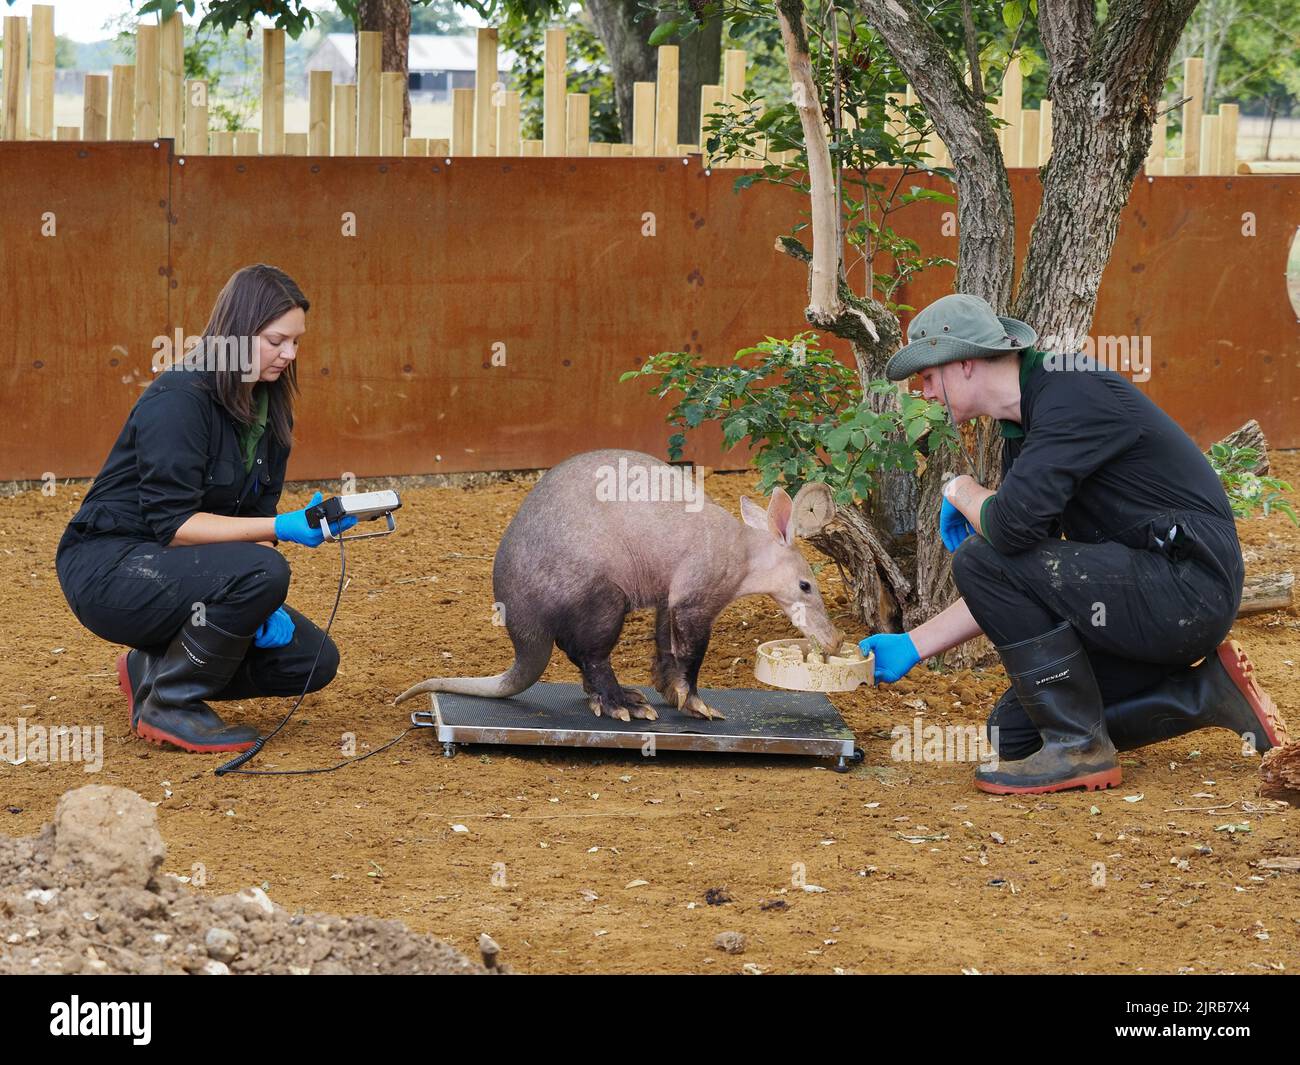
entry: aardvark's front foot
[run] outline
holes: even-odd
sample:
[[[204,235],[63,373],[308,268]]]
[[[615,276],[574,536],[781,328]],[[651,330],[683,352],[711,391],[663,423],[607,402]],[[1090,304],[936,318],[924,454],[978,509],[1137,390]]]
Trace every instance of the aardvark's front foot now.
[[[626,722],[634,718],[648,720],[657,720],[657,711],[647,703],[643,695],[633,689],[622,688],[618,699],[610,698],[598,693],[590,694],[588,698],[588,705],[596,717],[604,716]]]
[[[661,691],[666,701],[674,703],[678,709],[693,717],[710,720],[725,720],[724,715],[719,711],[707,705],[695,689],[694,691],[684,678],[677,677],[665,684]]]

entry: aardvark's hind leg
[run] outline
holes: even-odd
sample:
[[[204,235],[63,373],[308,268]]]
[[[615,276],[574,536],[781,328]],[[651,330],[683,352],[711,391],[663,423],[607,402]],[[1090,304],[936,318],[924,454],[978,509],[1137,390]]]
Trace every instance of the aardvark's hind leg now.
[[[659,716],[638,691],[620,686],[610,663],[610,655],[620,636],[628,604],[621,591],[609,586],[601,590],[594,590],[584,604],[569,615],[571,619],[557,636],[556,643],[582,673],[584,690],[587,694],[589,706],[595,715],[629,721],[633,718],[655,720]]]

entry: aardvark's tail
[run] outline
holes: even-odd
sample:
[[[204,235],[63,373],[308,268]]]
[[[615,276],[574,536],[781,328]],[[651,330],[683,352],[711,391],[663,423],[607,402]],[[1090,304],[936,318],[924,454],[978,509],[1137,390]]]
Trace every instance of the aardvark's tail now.
[[[549,636],[527,642],[512,635],[515,651],[515,660],[509,669],[502,674],[486,677],[435,677],[417,683],[398,696],[394,702],[399,704],[418,694],[426,692],[444,692],[498,698],[510,697],[528,688],[540,678],[550,660],[553,644]]]

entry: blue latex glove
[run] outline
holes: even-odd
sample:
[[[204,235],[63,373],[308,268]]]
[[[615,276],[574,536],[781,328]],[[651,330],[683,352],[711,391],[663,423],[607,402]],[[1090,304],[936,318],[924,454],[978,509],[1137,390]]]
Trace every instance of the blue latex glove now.
[[[877,684],[881,682],[892,683],[902,678],[921,659],[910,636],[906,633],[892,634],[887,633],[873,635],[860,641],[859,647],[864,656],[875,653],[874,680]]]
[[[966,538],[974,533],[974,528],[961,512],[945,497],[942,502],[939,525],[941,539],[945,547],[949,552],[953,552]]]
[[[275,535],[278,540],[291,542],[312,548],[318,547],[324,540],[324,536],[318,527],[310,524],[306,517],[306,510],[320,502],[323,498],[321,492],[317,490],[307,506],[301,510],[283,513],[276,516],[274,525]],[[357,524],[356,517],[348,516],[340,521],[330,523],[331,529],[335,536]]]
[[[295,629],[292,618],[282,606],[275,610],[254,633],[253,642],[257,648],[273,648],[285,646],[291,642]]]

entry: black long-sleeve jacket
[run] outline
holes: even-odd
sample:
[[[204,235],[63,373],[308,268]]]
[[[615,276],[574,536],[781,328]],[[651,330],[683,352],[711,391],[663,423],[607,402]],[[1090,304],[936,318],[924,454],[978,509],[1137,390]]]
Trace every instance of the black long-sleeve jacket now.
[[[1223,486],[1201,450],[1173,420],[1123,375],[1110,371],[1053,369],[1036,358],[1022,369],[1020,436],[1013,425],[1004,422],[1003,483],[981,509],[981,523],[986,540],[1002,554],[1016,554],[1043,540],[1061,536],[1084,542],[1116,541],[1135,548],[1150,548],[1152,534],[1163,538],[1170,521],[1183,517],[1185,525],[1203,526],[1202,518],[1214,519],[1214,537],[1228,551],[1236,542],[1232,511]]]
[[[198,512],[244,516],[274,517],[283,485],[289,449],[277,444],[269,427],[258,442],[251,473],[245,472],[236,423],[221,406],[210,386],[210,374],[175,367],[160,373],[135,403],[99,474],[70,524],[84,535],[134,536],[167,546],[186,519]]]

